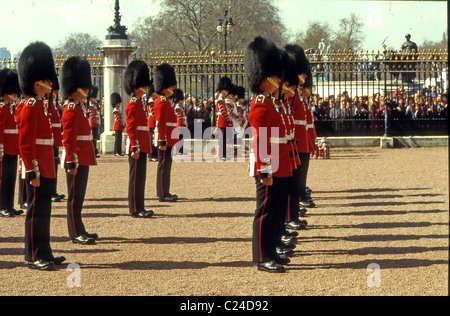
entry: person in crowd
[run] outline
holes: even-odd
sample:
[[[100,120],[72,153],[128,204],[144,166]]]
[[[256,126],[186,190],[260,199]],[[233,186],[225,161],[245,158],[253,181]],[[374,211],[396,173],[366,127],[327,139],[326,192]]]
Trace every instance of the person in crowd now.
[[[122,152],[122,143],[123,131],[126,126],[123,117],[123,115],[120,109],[122,104],[122,99],[119,93],[113,92],[111,95],[111,105],[113,109],[114,125],[113,127],[115,140],[114,147],[114,152],[115,156],[125,156]]]

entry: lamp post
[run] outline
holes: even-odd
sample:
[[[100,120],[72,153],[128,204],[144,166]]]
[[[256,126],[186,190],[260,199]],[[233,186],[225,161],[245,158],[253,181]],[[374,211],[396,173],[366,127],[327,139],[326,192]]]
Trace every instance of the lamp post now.
[[[224,50],[226,53],[227,49],[227,35],[232,32],[235,24],[233,22],[231,17],[228,18],[228,10],[225,10],[224,18],[219,18],[219,22],[217,28],[218,33],[220,33],[224,35]]]

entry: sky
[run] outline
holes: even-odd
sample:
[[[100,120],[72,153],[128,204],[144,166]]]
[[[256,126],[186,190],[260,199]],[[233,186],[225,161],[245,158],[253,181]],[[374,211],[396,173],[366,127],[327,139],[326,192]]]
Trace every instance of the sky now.
[[[333,29],[337,29],[339,19],[348,17],[352,11],[361,16],[361,20],[365,25],[363,31],[366,37],[363,49],[372,50],[382,50],[382,44],[385,39],[387,47],[400,48],[406,33],[411,33],[411,40],[415,41],[418,45],[426,39],[433,41],[441,41],[443,32],[447,29],[447,1],[376,1],[354,0],[273,0],[280,11],[280,16],[289,31],[293,33],[306,28],[310,21],[327,21]],[[0,0],[1,11],[0,46],[8,48],[13,56],[18,53],[31,42],[38,40],[46,42],[49,46],[54,47],[68,35],[77,32],[87,32],[104,41],[109,26],[113,25],[115,0]],[[160,11],[159,0],[122,0],[120,3],[122,19],[121,24],[126,26],[130,32],[137,18],[156,15]]]

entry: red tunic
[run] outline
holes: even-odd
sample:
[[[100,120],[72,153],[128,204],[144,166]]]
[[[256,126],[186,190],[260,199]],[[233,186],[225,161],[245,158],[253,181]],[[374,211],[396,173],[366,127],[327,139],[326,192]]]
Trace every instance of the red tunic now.
[[[18,138],[18,131],[15,120],[14,115],[11,110],[10,105],[0,102],[0,145],[3,145],[3,153],[9,155],[19,155]]]
[[[249,114],[249,121],[253,129],[252,152],[253,157],[249,163],[255,166],[250,165],[251,176],[253,175],[252,168],[255,167],[255,174],[267,173],[271,173],[273,177],[288,177],[292,176],[292,171],[289,154],[290,146],[287,141],[281,113],[275,109],[273,100],[270,95],[265,93],[254,97]],[[275,147],[278,147],[278,153],[277,151]]]
[[[306,103],[304,100],[300,100],[299,94],[295,94],[293,105],[292,107],[292,111],[294,119],[295,127],[295,138],[297,141],[297,148],[300,153],[309,153],[311,152],[309,144],[309,140],[306,127],[307,125],[306,111],[307,111]]]
[[[62,141],[61,121],[60,116],[58,112],[53,103],[52,106],[48,107],[48,100],[47,100],[43,103],[47,106],[48,112],[49,112],[52,125],[54,144],[52,145],[59,147],[63,146]]]
[[[165,96],[159,96],[156,101],[154,107],[156,122],[156,126],[157,134],[158,146],[162,143],[166,142],[168,147],[172,147],[179,142],[179,134],[177,128],[178,125],[177,118],[175,111],[170,102]]]
[[[113,127],[114,131],[122,131],[125,129],[125,125],[124,123],[122,114],[119,109],[115,108],[113,111],[113,115],[115,120],[114,125]]]
[[[88,166],[93,165],[97,165],[95,153],[92,139],[92,132],[87,111],[83,105],[67,101],[63,109],[62,119],[63,133],[63,143],[65,150],[65,161],[62,163],[73,162],[75,159],[74,153],[77,155],[79,165]]]
[[[33,98],[28,98],[20,112],[19,139],[19,144],[20,154],[26,171],[32,171],[35,167],[33,161],[37,162],[41,177],[48,178],[55,178],[54,154],[53,149],[53,134],[49,116],[42,101],[39,101]]]
[[[317,137],[314,123],[314,119],[312,111],[312,109],[307,101],[305,99],[306,109],[306,119],[307,123],[306,128],[308,136],[309,142],[309,152],[314,152],[316,147],[315,143],[316,137]]]
[[[148,117],[148,127],[151,128],[155,128],[156,126],[156,122],[154,110],[154,105],[155,101],[153,98],[149,98],[147,105]]]
[[[125,111],[127,126],[126,130],[129,138],[128,145],[128,151],[132,153],[132,147],[139,145],[140,152],[147,153],[152,153],[151,144],[147,118],[147,115],[142,102],[140,99],[133,97],[128,102]]]
[[[181,106],[177,104],[175,107],[175,112],[177,117],[178,127],[187,127],[185,113],[182,107],[183,106]]]
[[[219,95],[216,101],[216,105],[217,117],[216,126],[219,128],[225,128],[230,126],[229,117],[225,101],[223,96]]]
[[[95,104],[88,107],[88,108],[90,123],[90,124],[92,128],[99,128],[100,126],[100,116],[97,108]]]

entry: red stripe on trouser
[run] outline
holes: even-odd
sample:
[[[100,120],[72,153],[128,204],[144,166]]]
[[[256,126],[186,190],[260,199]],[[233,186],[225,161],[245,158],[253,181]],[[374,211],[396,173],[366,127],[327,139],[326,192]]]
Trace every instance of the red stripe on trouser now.
[[[32,215],[31,220],[31,233],[30,231],[31,239],[31,244],[32,256],[32,260],[33,262],[37,260],[35,260],[34,245],[33,229],[34,215],[35,208],[36,194],[36,187],[34,187],[33,192],[34,192],[33,197]]]
[[[75,197],[75,176],[73,176],[73,190],[72,195],[73,193],[71,205],[72,221],[73,228],[75,237],[78,237],[78,235],[76,231],[74,215],[74,206],[73,208]]]
[[[137,169],[137,161],[135,158],[135,166],[134,177],[133,194],[134,205],[135,213],[137,213],[136,204],[136,185]]]
[[[268,190],[269,186],[266,186],[266,192],[265,196],[264,205],[260,220],[259,238],[259,245],[260,261],[263,262],[262,255],[261,241],[262,239],[262,225],[263,217],[267,201]]]
[[[161,197],[164,197],[163,186],[163,173],[165,166],[165,161],[167,149],[164,151],[163,164],[162,162],[161,176],[160,174],[161,178],[160,184],[161,188]]]

